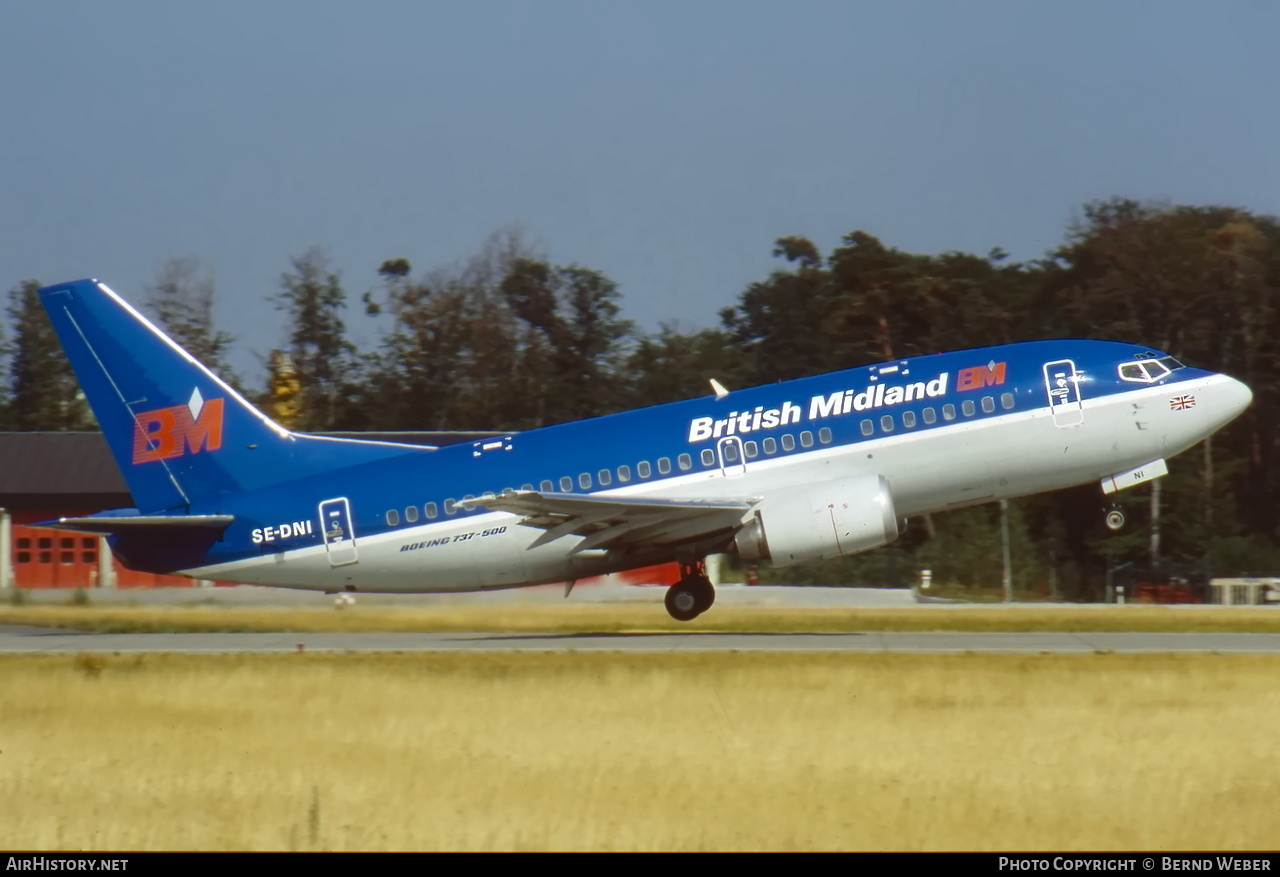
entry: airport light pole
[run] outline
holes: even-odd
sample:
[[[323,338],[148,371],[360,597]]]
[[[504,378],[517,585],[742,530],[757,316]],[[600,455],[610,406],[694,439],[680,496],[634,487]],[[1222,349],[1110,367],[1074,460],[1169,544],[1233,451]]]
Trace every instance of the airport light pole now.
[[[0,508],[0,591],[6,591],[15,586],[15,582],[11,562],[11,517],[5,508]]]
[[[1013,602],[1011,564],[1008,523],[1008,500],[1000,500],[1001,532],[1002,541],[1003,571],[1002,579],[1004,594],[1004,602]]]

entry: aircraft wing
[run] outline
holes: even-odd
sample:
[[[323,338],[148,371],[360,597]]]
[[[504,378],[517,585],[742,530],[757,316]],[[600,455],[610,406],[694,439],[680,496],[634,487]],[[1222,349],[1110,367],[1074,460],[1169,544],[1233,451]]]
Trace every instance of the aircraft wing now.
[[[693,541],[722,532],[727,534],[741,526],[744,517],[754,506],[754,502],[735,500],[633,499],[599,494],[585,495],[520,491],[493,497],[485,497],[464,501],[463,506],[470,508],[480,506],[523,516],[521,525],[544,529],[544,533],[529,546],[533,548],[570,535],[585,537],[570,553],[591,549],[629,550],[635,551]]]

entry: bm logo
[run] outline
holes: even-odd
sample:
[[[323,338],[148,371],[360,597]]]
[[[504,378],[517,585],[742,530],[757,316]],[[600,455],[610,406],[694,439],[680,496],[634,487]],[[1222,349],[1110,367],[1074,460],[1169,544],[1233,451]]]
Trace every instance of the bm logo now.
[[[1007,362],[996,363],[991,361],[988,365],[962,369],[957,374],[956,390],[962,391],[1005,384]]]
[[[221,448],[223,421],[224,399],[217,398],[204,402],[197,388],[187,404],[136,414],[132,458],[132,464],[139,464],[172,459],[203,451],[213,451]]]

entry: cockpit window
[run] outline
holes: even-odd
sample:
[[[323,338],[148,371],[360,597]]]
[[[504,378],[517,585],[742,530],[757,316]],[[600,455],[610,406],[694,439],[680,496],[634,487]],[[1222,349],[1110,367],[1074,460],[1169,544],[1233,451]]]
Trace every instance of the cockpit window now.
[[[1168,376],[1172,371],[1186,367],[1172,356],[1167,356],[1157,359],[1148,359],[1125,363],[1121,364],[1118,369],[1120,378],[1125,381],[1141,383],[1154,383]]]

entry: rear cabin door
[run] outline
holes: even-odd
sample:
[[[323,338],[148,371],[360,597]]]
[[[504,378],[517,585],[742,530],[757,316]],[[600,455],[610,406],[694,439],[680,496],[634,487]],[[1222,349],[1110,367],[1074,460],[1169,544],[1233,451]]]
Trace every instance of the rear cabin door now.
[[[331,567],[344,566],[358,562],[358,557],[348,498],[342,497],[321,502],[319,506],[319,517],[326,550]]]

